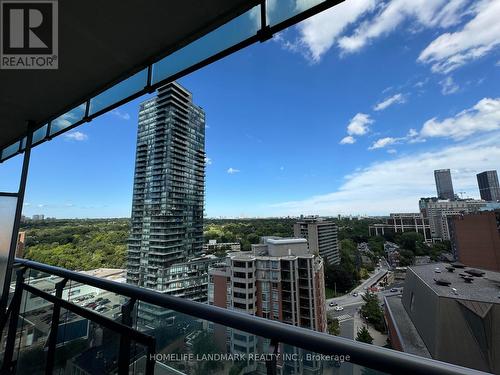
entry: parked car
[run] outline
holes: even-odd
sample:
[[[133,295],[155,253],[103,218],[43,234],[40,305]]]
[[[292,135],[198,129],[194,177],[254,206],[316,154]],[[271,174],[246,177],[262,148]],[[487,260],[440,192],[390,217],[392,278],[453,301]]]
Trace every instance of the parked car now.
[[[341,306],[337,306],[333,309],[336,311],[343,311],[344,308]]]
[[[355,292],[351,294],[353,295],[352,296],[356,297],[359,295],[357,294],[359,293]]]
[[[391,287],[390,292],[398,292],[398,289],[396,288],[392,288]]]
[[[329,305],[330,307],[337,306],[337,303],[333,302],[330,302]]]

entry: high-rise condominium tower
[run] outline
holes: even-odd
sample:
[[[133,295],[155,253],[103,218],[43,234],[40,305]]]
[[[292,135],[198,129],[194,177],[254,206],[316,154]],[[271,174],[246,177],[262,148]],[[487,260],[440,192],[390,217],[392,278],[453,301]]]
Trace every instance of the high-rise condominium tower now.
[[[201,252],[203,243],[204,178],[205,168],[205,112],[193,103],[191,93],[176,83],[171,83],[159,89],[157,96],[144,102],[140,106],[132,210],[132,227],[127,256],[127,282],[132,284],[157,290],[165,293],[174,294],[176,290],[189,288],[192,280],[181,279],[174,270],[188,267],[192,259]],[[194,290],[189,290],[192,295],[196,294]]]
[[[455,198],[450,169],[441,169],[439,170],[435,170],[434,172],[437,194],[439,199],[448,199],[452,200]]]
[[[490,170],[492,171],[487,171],[477,174],[477,178],[481,199],[488,201],[500,201],[500,187],[497,172],[496,170]]]

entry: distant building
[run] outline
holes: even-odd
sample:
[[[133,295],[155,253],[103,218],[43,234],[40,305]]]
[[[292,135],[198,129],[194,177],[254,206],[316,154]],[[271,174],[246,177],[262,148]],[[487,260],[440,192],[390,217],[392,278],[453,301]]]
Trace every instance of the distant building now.
[[[229,254],[223,262],[209,271],[210,278],[209,289],[209,304],[289,324],[322,332],[326,332],[327,327],[323,259],[314,254],[308,249],[306,240],[301,238],[264,238],[261,244],[252,245],[252,251]],[[262,344],[256,336],[243,332],[229,329],[219,325],[212,325],[217,342],[228,343],[230,352],[242,354],[258,353]],[[289,368],[286,373],[310,373],[318,370],[320,363],[303,361],[292,361],[280,365]],[[285,347],[285,351],[290,350],[301,351],[296,348]]]
[[[481,173],[477,174],[477,178],[481,199],[488,201],[500,201],[500,187],[497,172],[495,169],[490,171],[485,171]]]
[[[452,180],[451,173],[449,169],[441,169],[439,170],[435,170],[434,173],[435,180],[437,193],[439,199],[448,199],[452,200],[456,198],[455,197]]]
[[[397,244],[387,241],[384,244],[384,250],[387,261],[392,268],[395,268],[399,267],[400,256],[399,247]]]
[[[500,272],[500,210],[494,211],[486,211],[473,214],[463,215],[453,217],[450,221],[450,229],[453,252],[458,261],[468,266],[481,268]]]
[[[394,349],[487,372],[500,373],[500,302],[498,285],[500,285],[500,273],[452,267],[442,263],[435,263],[426,265],[409,267],[406,274],[403,296],[385,296],[385,313],[391,344]]]
[[[487,202],[481,200],[465,199],[461,200],[439,199],[434,197],[432,198],[421,198],[419,202],[420,211],[423,217],[427,219],[429,223],[432,241],[437,241],[450,240],[448,221],[448,217],[475,212],[478,212],[481,208],[486,206]]]
[[[16,252],[16,257],[19,258],[23,258],[24,256],[24,252],[26,240],[26,232],[22,231],[21,233],[21,230],[18,234],[18,238]]]
[[[234,252],[241,251],[241,245],[239,242],[223,243],[218,243],[217,240],[209,240],[209,242],[203,245],[203,252],[206,253],[212,253],[220,251],[229,251]]]
[[[263,244],[252,245],[252,252],[230,253],[223,264],[210,270],[209,303],[221,307],[226,307],[270,319],[277,320],[322,332],[326,331],[326,317],[324,287],[324,264],[322,258],[315,255],[307,248],[307,240],[299,238],[281,238],[277,239],[266,239]]]
[[[294,224],[294,236],[307,239],[310,252],[319,255],[329,264],[340,264],[340,256],[338,238],[338,230],[337,226],[334,222],[315,217],[306,217]]]
[[[161,277],[162,283],[162,287],[159,291],[165,294],[188,299],[202,303],[208,303],[208,285],[209,279],[208,275],[209,269],[218,263],[221,259],[213,255],[207,255],[194,258],[192,258],[185,262],[175,264],[164,269],[158,270],[157,275]],[[178,313],[158,306],[144,303],[140,305],[138,318],[141,323],[147,326],[167,325],[172,325]]]
[[[43,221],[45,217],[44,216],[43,214],[36,214],[38,215],[33,215],[32,218],[33,221]]]
[[[414,232],[422,234],[423,237],[426,242],[431,242],[431,235],[429,221],[420,213],[391,213],[389,218],[386,218],[384,223],[380,224],[373,224],[369,225],[369,232],[370,236],[374,236],[408,232]]]

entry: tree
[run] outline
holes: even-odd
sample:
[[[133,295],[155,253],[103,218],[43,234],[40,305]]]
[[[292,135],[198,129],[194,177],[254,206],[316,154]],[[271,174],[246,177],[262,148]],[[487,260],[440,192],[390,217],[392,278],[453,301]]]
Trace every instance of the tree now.
[[[385,241],[384,237],[380,236],[369,237],[371,238],[368,241],[368,245],[371,251],[375,253],[376,255],[380,256],[384,255],[384,241]]]
[[[366,326],[363,326],[362,328],[358,330],[356,340],[362,342],[366,343],[371,344],[373,343],[373,339],[368,330]]]
[[[360,311],[362,316],[366,318],[367,322],[373,325],[375,329],[381,332],[385,332],[385,324],[384,315],[382,310],[379,304],[378,298],[375,294],[367,292],[362,298],[365,302]]]
[[[399,253],[399,265],[402,267],[409,266],[413,264],[415,255],[414,254],[412,251],[404,249],[401,249]]]
[[[340,334],[340,327],[339,320],[335,318],[332,318],[328,317],[327,324],[328,333],[331,335],[339,336],[338,335]]]
[[[350,291],[354,285],[354,280],[352,274],[339,265],[328,265],[325,269],[325,283],[326,287],[330,289],[335,290],[340,293],[344,293]]]

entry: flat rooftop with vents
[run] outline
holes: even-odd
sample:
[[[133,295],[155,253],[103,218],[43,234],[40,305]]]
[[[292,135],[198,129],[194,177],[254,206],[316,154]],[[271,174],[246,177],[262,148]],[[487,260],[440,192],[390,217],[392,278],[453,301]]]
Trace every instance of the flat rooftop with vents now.
[[[484,371],[496,373],[500,373],[500,273],[467,267],[459,264],[434,263],[419,266],[409,267],[407,271],[403,295],[385,297],[385,312],[389,335],[393,348],[413,354],[425,355],[427,351],[432,358]]]

